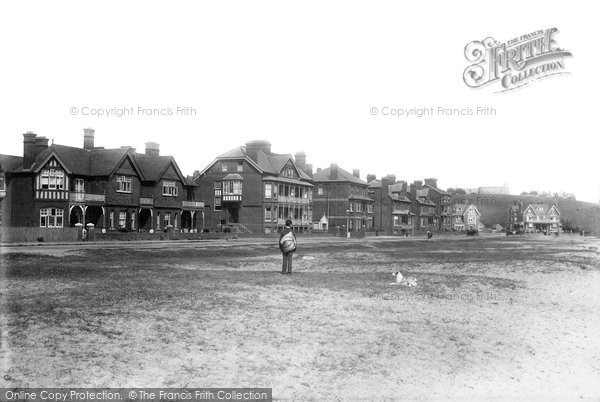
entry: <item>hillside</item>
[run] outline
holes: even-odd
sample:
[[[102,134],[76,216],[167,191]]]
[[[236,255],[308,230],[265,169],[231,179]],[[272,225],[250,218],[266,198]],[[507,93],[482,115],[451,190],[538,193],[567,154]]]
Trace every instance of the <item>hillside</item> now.
[[[531,204],[540,202],[550,204],[555,202],[555,197],[528,196],[511,195],[458,195],[453,197],[453,201],[458,200],[467,200],[476,205],[482,215],[481,220],[486,226],[497,224],[505,226],[507,221],[507,212],[510,206],[516,201],[522,202],[524,206]],[[600,233],[600,205],[586,202],[557,198],[556,202],[561,214],[561,222],[567,222],[572,226],[577,226],[583,229],[587,232]]]

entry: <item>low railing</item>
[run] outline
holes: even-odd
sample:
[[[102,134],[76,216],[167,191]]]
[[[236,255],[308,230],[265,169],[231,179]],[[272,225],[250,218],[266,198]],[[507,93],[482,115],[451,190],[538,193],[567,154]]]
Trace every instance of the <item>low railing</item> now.
[[[141,197],[140,200],[140,205],[143,206],[153,206],[153,198]]]
[[[294,219],[292,219],[292,226],[301,226],[308,225],[311,223],[310,220]],[[278,219],[277,222],[278,225],[285,225],[286,219]]]
[[[301,204],[309,204],[311,200],[309,198],[305,198],[286,196],[281,196],[281,195],[276,199],[280,202],[290,203]]]
[[[201,209],[205,207],[204,202],[192,201],[182,201],[182,207],[184,208],[197,209]]]
[[[93,202],[104,203],[105,201],[105,195],[103,194],[95,194],[80,192],[71,192],[69,195],[69,200],[72,202]]]

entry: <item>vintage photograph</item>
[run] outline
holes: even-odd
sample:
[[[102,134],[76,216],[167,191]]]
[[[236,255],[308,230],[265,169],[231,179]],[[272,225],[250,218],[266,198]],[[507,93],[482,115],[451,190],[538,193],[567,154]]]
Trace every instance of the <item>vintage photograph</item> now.
[[[0,250],[0,401],[426,401],[599,400],[600,396],[600,188],[595,94],[600,89],[593,6],[550,1],[487,3],[413,3],[386,1],[276,2],[110,1],[100,2],[4,2],[0,7]]]

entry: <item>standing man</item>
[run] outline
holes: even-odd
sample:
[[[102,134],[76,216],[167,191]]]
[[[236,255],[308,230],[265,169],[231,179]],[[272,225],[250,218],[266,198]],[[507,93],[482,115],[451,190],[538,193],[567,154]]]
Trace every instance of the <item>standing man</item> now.
[[[279,241],[279,247],[283,255],[283,263],[282,270],[281,274],[292,274],[292,260],[293,254],[296,250],[296,238],[291,228],[292,222],[289,218],[284,225],[286,225],[280,236]]]

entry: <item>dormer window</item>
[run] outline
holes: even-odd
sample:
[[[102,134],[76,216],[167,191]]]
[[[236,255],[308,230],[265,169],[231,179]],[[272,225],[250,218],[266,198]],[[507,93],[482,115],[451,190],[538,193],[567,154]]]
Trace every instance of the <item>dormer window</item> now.
[[[285,167],[282,173],[283,176],[286,177],[290,178],[294,178],[294,170],[292,167],[286,166],[288,167]]]
[[[118,176],[117,179],[117,192],[128,193],[132,193],[132,178],[128,176]]]
[[[164,181],[163,184],[162,188],[162,192],[163,196],[167,196],[176,197],[178,194],[178,188],[175,182],[171,181]]]
[[[40,182],[40,189],[59,190],[64,190],[64,171],[55,169],[44,169],[41,171]]]

